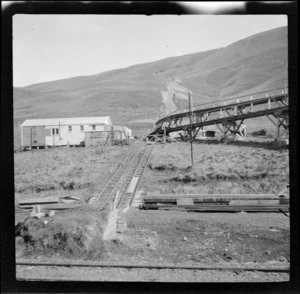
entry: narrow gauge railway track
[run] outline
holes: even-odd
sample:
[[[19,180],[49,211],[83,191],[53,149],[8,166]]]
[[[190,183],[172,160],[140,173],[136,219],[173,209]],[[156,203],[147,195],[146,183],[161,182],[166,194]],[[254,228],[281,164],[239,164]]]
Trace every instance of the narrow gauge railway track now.
[[[139,265],[125,264],[119,264],[97,263],[91,263],[71,262],[65,261],[67,262],[59,262],[55,263],[51,262],[37,262],[17,261],[16,264],[18,266],[35,266],[39,267],[43,266],[58,267],[77,267],[79,268],[84,267],[88,267],[92,268],[96,267],[103,268],[113,268],[136,269],[141,269],[145,268],[150,269],[167,269],[190,270],[196,270],[209,271],[213,270],[224,271],[253,271],[268,272],[287,273],[291,272],[289,267],[252,267],[248,266],[244,267],[234,266],[202,266],[174,265],[168,264],[164,265],[152,264]]]
[[[139,162],[134,164],[133,168],[133,172],[131,177],[132,179],[136,179],[137,181],[134,188],[130,189],[128,187],[131,182],[129,181],[127,185],[127,189],[121,196],[117,205],[118,208],[122,209],[132,204],[135,192],[137,188],[141,178],[147,165],[152,151],[154,146],[154,144],[152,145],[146,145],[145,149],[143,150],[143,154],[141,158],[140,156]]]
[[[137,177],[139,180],[143,173],[148,161],[154,145],[141,145],[137,148],[133,149],[126,158],[125,158],[120,166],[105,186],[101,192],[97,195],[95,200],[93,203],[103,206],[109,202],[114,200],[114,198],[119,191],[119,198],[116,204],[116,208],[124,208],[130,204],[134,195],[137,185],[133,191],[127,192],[127,189],[133,177]]]

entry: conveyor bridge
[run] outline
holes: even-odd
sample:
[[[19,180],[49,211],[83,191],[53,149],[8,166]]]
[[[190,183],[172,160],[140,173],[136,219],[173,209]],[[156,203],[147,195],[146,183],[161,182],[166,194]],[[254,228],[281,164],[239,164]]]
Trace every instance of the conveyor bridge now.
[[[148,135],[149,140],[159,137],[166,136],[173,132],[177,132],[182,136],[195,138],[200,130],[207,126],[215,126],[220,130],[222,139],[225,139],[232,134],[235,138],[238,136],[242,138],[246,136],[245,129],[244,120],[265,116],[273,123],[276,128],[276,139],[288,132],[288,110],[289,108],[288,89],[278,89],[269,91],[257,93],[250,95],[221,100],[199,105],[192,107],[191,110],[187,109],[182,109],[171,113],[164,117],[159,119],[154,125],[153,130]]]

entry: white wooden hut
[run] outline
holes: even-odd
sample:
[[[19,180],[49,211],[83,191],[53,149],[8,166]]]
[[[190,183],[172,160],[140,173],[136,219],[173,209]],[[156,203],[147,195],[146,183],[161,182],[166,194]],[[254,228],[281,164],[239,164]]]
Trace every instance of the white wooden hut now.
[[[79,145],[83,143],[85,138],[85,132],[100,131],[105,131],[108,126],[112,126],[112,124],[109,116],[105,116],[101,117],[87,117],[65,118],[41,119],[29,119],[24,121],[21,125],[21,144],[23,148],[32,147],[62,146],[73,145]]]

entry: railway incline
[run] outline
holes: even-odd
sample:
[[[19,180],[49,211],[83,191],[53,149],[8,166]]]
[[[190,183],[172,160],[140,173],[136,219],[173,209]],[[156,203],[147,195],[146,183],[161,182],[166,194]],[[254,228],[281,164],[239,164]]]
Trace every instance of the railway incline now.
[[[90,203],[95,203],[98,205],[103,206],[110,202],[115,202],[115,208],[121,209],[125,208],[131,204],[134,198],[136,189],[146,167],[148,162],[154,145],[139,144],[139,145],[134,147],[130,153],[126,156],[121,164],[102,190],[102,191],[94,193],[93,197],[90,199]]]

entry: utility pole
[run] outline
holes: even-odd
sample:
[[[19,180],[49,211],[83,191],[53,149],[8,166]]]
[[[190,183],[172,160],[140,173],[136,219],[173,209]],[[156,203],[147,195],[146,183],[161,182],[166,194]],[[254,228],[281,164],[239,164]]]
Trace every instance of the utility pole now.
[[[189,104],[189,109],[190,125],[190,135],[191,151],[191,157],[192,167],[193,165],[193,145],[192,140],[193,142],[192,127],[192,112],[191,101],[191,97],[190,92],[188,92]]]

